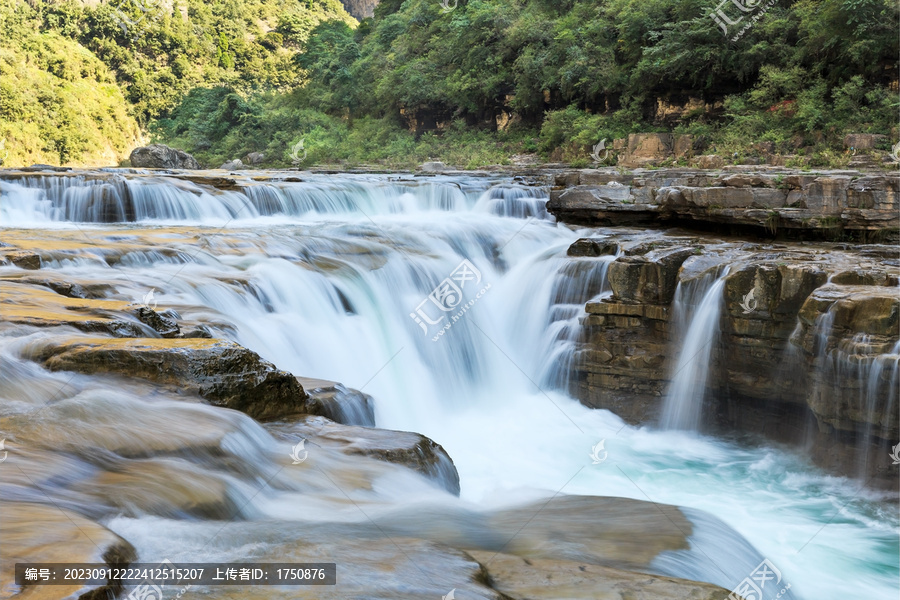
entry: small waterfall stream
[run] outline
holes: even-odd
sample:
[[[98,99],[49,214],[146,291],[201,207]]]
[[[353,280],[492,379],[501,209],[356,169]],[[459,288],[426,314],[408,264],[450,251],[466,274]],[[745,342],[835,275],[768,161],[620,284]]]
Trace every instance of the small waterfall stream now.
[[[858,436],[858,447],[868,450],[860,456],[857,472],[863,474],[867,472],[867,462],[874,460],[873,453],[883,456],[890,454],[891,448],[898,441],[882,439],[875,435],[875,425],[879,431],[890,429],[896,422],[900,404],[900,342],[892,343],[874,340],[870,336],[858,333],[848,338],[835,337],[835,314],[839,303],[834,303],[816,321],[814,330],[815,342],[813,349],[817,373],[821,374],[810,390],[814,398],[834,396],[844,399],[849,408],[848,412],[858,424],[852,434]]]
[[[728,272],[727,267],[719,275],[714,270],[686,284],[679,283],[673,301],[676,329],[683,332],[680,354],[673,372],[672,380],[663,405],[661,424],[664,428],[696,431],[700,426],[702,409],[708,381],[712,354],[718,341],[720,328],[719,324],[723,290]]]
[[[215,336],[235,340],[296,375],[335,380],[374,396],[377,426],[419,432],[439,442],[454,460],[462,479],[459,499],[412,475],[375,463],[351,471],[327,453],[317,460],[344,484],[366,481],[348,496],[389,531],[417,530],[443,536],[442,516],[478,513],[562,494],[616,496],[687,506],[696,513],[690,549],[662,555],[655,567],[664,574],[689,575],[732,589],[764,557],[777,564],[794,589],[782,598],[887,597],[897,584],[897,519],[874,492],[859,492],[855,483],[825,475],[789,453],[769,448],[745,448],[688,431],[697,423],[711,350],[715,343],[725,274],[713,274],[678,291],[676,310],[689,325],[666,411],[670,432],[629,426],[608,411],[588,409],[565,394],[568,366],[586,301],[607,293],[606,269],[614,257],[570,260],[565,249],[586,232],[558,226],[542,211],[547,189],[518,185],[504,178],[398,178],[381,176],[303,176],[304,180],[254,184],[231,192],[157,176],[123,174],[112,180],[44,177],[0,182],[2,226],[42,228],[33,235],[69,240],[53,245],[44,272],[105,285],[110,298],[135,301],[154,288],[161,310],[206,323]],[[136,546],[142,556],[214,560],[276,555],[299,546],[298,529],[318,540],[353,526],[364,531],[364,518],[322,476],[278,468],[287,460],[292,425],[260,425],[241,413],[180,401],[137,384],[115,386],[95,378],[51,373],[25,359],[48,334],[18,327],[3,331],[1,350],[11,366],[0,379],[0,416],[11,438],[30,440],[34,449],[22,450],[28,465],[50,465],[42,486],[57,502],[100,519]],[[127,510],[116,512],[89,485],[108,461],[154,473],[141,488],[146,495],[172,484],[199,481],[226,489],[229,504],[241,507],[240,518],[224,524],[203,511],[188,515],[146,505],[136,492]],[[140,449],[201,439],[197,455],[143,461]],[[4,499],[39,499],[26,480],[2,486]],[[61,387],[66,390],[35,423],[26,415]],[[610,460],[592,466],[589,451],[604,439]],[[469,306],[462,318],[438,320],[444,308],[462,306]],[[462,283],[461,298],[447,299],[447,280]],[[141,422],[139,437],[121,423]],[[213,545],[200,543],[226,526]],[[4,266],[0,275],[17,275],[17,267]]]

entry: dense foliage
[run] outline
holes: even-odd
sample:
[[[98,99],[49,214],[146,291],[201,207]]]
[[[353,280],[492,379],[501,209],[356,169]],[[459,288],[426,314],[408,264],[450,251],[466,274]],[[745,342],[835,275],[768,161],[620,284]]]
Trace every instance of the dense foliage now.
[[[63,163],[73,161],[89,164],[115,164],[120,156],[134,146],[139,135],[137,124],[129,114],[129,108],[108,67],[81,45],[55,31],[37,32],[23,15],[12,10],[12,4],[3,0],[0,7],[0,98],[0,159],[8,164]]]
[[[897,134],[898,5],[894,0],[806,0],[774,5],[737,41],[728,40],[709,16],[715,0],[460,0],[454,10],[445,10],[438,0],[382,0],[373,18],[357,24],[335,0],[175,0],[172,12],[157,7],[125,31],[117,24],[115,6],[120,3],[136,22],[143,14],[133,0],[117,0],[90,8],[71,1],[32,7],[19,0],[0,0],[3,30],[21,28],[27,35],[80,45],[105,63],[117,79],[135,119],[159,140],[182,147],[210,165],[254,151],[265,152],[271,165],[289,164],[290,147],[303,138],[308,163],[343,160],[401,165],[436,157],[465,167],[508,161],[514,153],[539,152],[544,158],[585,161],[587,145],[638,131],[694,132],[720,153],[740,152],[754,142],[771,141],[779,152],[816,154],[826,163],[839,161],[840,140],[846,132]],[[25,118],[9,112],[5,96],[0,95],[0,122]],[[660,111],[660,107],[682,107],[690,100],[694,110]],[[61,155],[60,160],[78,160],[77,154]]]

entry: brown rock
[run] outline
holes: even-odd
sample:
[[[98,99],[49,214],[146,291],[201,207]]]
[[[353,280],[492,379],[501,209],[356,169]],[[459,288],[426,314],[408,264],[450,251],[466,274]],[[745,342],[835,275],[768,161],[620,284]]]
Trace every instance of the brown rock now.
[[[108,529],[70,510],[64,512],[60,508],[40,504],[20,502],[3,502],[0,506],[4,518],[0,522],[0,536],[3,540],[4,551],[0,560],[0,572],[4,581],[8,584],[14,580],[15,563],[85,563],[128,564],[136,559],[136,552],[132,545]],[[86,598],[97,599],[116,596],[122,591],[122,585],[94,586],[72,585],[45,585],[32,588],[28,586],[17,596],[50,600],[61,600],[65,598]]]
[[[75,337],[60,339],[43,349],[37,357],[51,370],[70,370],[85,373],[112,373],[146,379],[198,394],[213,404],[239,410],[258,420],[275,419],[313,412],[306,393],[293,375],[279,370],[253,352],[235,343],[222,340],[190,339],[115,339]]]
[[[854,148],[858,150],[869,150],[876,149],[877,144],[881,141],[887,141],[889,136],[878,134],[849,134],[844,137],[844,148]]]
[[[694,136],[685,134],[676,136],[674,142],[674,154],[676,158],[685,158],[693,156],[694,140]]]
[[[618,251],[618,245],[601,239],[581,238],[572,244],[567,251],[567,255],[571,257],[594,257],[606,255],[615,255]]]
[[[775,143],[770,141],[765,141],[763,142],[759,142],[753,145],[753,149],[763,155],[769,155],[775,153]]]
[[[4,321],[41,327],[70,326],[85,332],[101,332],[113,335],[135,336],[143,335],[140,325],[131,316],[131,321],[123,315],[129,312],[129,304],[123,301],[103,300],[67,297],[40,286],[23,284],[6,285],[3,293],[0,297],[0,307]]]
[[[20,268],[28,270],[37,270],[41,268],[41,259],[39,254],[31,252],[21,251],[14,251],[5,254],[5,258],[11,263]]]
[[[620,257],[609,265],[608,278],[615,300],[651,304],[669,304],[673,298],[678,276],[678,271],[684,261],[695,252],[694,248],[676,247],[653,251],[643,256]]]
[[[674,142],[673,134],[645,133],[628,135],[626,151],[618,157],[618,165],[630,168],[647,166],[657,164],[673,156]]]
[[[699,156],[695,162],[698,167],[702,169],[718,169],[724,166],[724,159],[717,155],[702,155],[704,156]]]
[[[750,187],[775,188],[775,183],[771,178],[758,175],[742,173],[722,177],[719,181],[720,185],[728,187]]]
[[[877,381],[870,380],[868,368],[861,368],[875,359],[875,355],[889,353],[897,342],[900,323],[900,298],[893,287],[864,286],[841,286],[830,284],[813,291],[800,310],[801,327],[793,342],[803,351],[813,375],[808,389],[807,402],[823,431],[837,430],[893,441],[900,435],[900,427],[895,418],[885,418],[892,410],[888,405],[891,394],[887,386],[891,384],[890,377],[883,377]],[[858,401],[860,390],[867,390],[867,402]],[[830,320],[831,327],[822,327]],[[829,320],[821,319],[828,313]]]
[[[563,598],[570,600],[670,600],[675,597],[696,600],[723,600],[730,592],[715,585],[661,576],[650,575],[574,561],[528,558],[482,551],[469,551],[470,555],[482,564],[488,574],[493,588],[513,598],[526,598],[536,600],[556,600]]]
[[[850,177],[842,176],[835,177],[820,177],[807,186],[804,191],[806,196],[805,202],[807,207],[822,214],[829,214],[840,213],[847,201],[847,191],[851,181]]]

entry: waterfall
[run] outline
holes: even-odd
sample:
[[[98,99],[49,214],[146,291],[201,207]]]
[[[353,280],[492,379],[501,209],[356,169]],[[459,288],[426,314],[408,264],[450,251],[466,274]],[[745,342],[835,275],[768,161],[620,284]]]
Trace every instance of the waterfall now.
[[[869,335],[857,333],[849,337],[841,337],[835,329],[835,313],[838,306],[836,302],[817,318],[814,326],[812,351],[816,377],[810,392],[815,404],[828,406],[835,403],[827,398],[840,398],[840,409],[846,419],[852,420],[855,429],[849,432],[857,438],[856,447],[866,449],[858,458],[857,471],[861,478],[865,478],[870,464],[883,462],[895,440],[889,439],[890,433],[897,430],[898,397],[900,393],[900,342],[892,343],[874,339]]]
[[[234,220],[242,221],[274,216],[324,218],[353,215],[362,216],[420,213],[433,211],[460,212],[471,210],[502,216],[547,220],[544,188],[473,180],[460,183],[443,177],[427,181],[410,177],[394,178],[363,176],[334,178],[326,175],[310,176],[303,183],[274,179],[263,182],[243,180],[224,189],[211,188],[188,179],[155,175],[127,177],[119,174],[98,173],[93,175],[6,177],[0,176],[0,194],[4,199],[0,211],[0,221],[25,225],[52,222],[115,223],[150,221],[220,224]]]
[[[546,316],[548,329],[544,339],[550,346],[541,348],[541,354],[544,358],[545,369],[541,372],[541,379],[548,387],[566,391],[570,389],[570,377],[573,371],[576,343],[581,336],[582,326],[581,321],[586,316],[585,304],[610,293],[607,277],[608,266],[615,260],[616,256],[601,256],[603,257],[571,259],[565,262],[556,275],[553,287],[550,306]]]
[[[686,284],[679,281],[673,302],[673,309],[676,329],[684,332],[681,336],[680,352],[663,405],[661,424],[666,429],[698,430],[701,423],[701,415],[710,369],[711,356],[720,336],[720,313],[723,302],[722,295],[728,270],[726,269],[720,274],[710,271],[701,277]]]
[[[885,597],[896,585],[896,516],[882,510],[879,495],[859,492],[855,484],[823,474],[786,451],[763,447],[747,448],[687,431],[631,427],[608,411],[588,409],[566,394],[569,365],[587,301],[607,295],[606,269],[614,257],[572,258],[565,250],[580,237],[614,235],[612,230],[574,230],[557,224],[541,210],[548,189],[521,185],[508,178],[302,175],[298,181],[243,181],[232,190],[146,173],[4,179],[0,172],[0,225],[28,228],[36,246],[49,241],[41,275],[94,284],[106,300],[136,301],[154,288],[160,312],[204,325],[217,337],[235,340],[295,375],[338,382],[372,397],[377,427],[426,434],[447,450],[460,474],[460,499],[406,471],[355,456],[350,464],[313,447],[309,454],[329,474],[287,468],[290,445],[308,434],[305,423],[257,423],[242,413],[183,401],[173,393],[96,377],[49,372],[26,359],[59,330],[0,329],[4,364],[16,366],[0,374],[1,426],[32,442],[26,447],[10,434],[11,457],[28,456],[27,468],[46,469],[42,490],[62,506],[99,518],[136,547],[141,558],[191,559],[201,552],[212,562],[242,559],[249,549],[269,557],[309,543],[307,536],[370,529],[371,540],[407,530],[440,541],[450,534],[478,537],[477,525],[458,532],[452,515],[472,516],[558,495],[618,496],[689,507],[689,547],[657,557],[657,570],[673,576],[693,576],[731,588],[766,557],[779,567],[796,592],[782,597]],[[675,311],[685,322],[681,360],[669,398],[697,418],[717,328],[724,276],[710,272],[706,278],[678,287]],[[97,495],[93,478],[110,464],[122,472],[160,467],[167,480],[149,479],[154,486],[211,484],[240,510],[234,519],[157,508],[147,496],[131,498],[126,510]],[[24,478],[0,490],[16,498],[45,502]],[[189,444],[194,451],[147,459],[145,447]],[[0,276],[13,280],[34,274],[10,265],[0,265]],[[593,465],[588,453],[605,439],[608,461]],[[28,411],[53,399],[36,422]],[[343,496],[331,480],[352,482]],[[10,228],[4,241],[15,243],[22,236]],[[370,528],[359,507],[379,524]]]

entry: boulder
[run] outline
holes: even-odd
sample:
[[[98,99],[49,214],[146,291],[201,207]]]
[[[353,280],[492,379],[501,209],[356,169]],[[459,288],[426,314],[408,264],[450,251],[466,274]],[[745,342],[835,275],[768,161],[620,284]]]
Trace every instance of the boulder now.
[[[595,257],[607,255],[615,255],[618,251],[618,244],[605,241],[601,239],[581,238],[572,244],[567,251],[567,255],[571,257]]]
[[[258,165],[265,161],[266,157],[264,153],[258,152],[251,152],[246,155],[243,160],[243,163],[253,165]]]
[[[197,170],[201,168],[196,159],[186,152],[160,144],[152,144],[147,146],[135,148],[131,153],[129,159],[133,168],[140,168],[175,169]]]
[[[244,412],[257,420],[278,419],[314,412],[316,408],[308,403],[309,398],[296,378],[288,372],[281,371],[255,353],[233,342],[213,339],[116,339],[81,337],[59,338],[38,352],[36,358],[51,370],[66,370],[84,373],[107,373],[142,378],[158,383],[175,386],[179,390],[197,394],[213,404]]]
[[[218,169],[225,170],[241,170],[245,168],[244,163],[239,159],[235,159],[224,163]]]
[[[420,169],[425,172],[441,172],[447,170],[446,166],[443,162],[437,161],[430,161],[423,163],[420,167]]]

